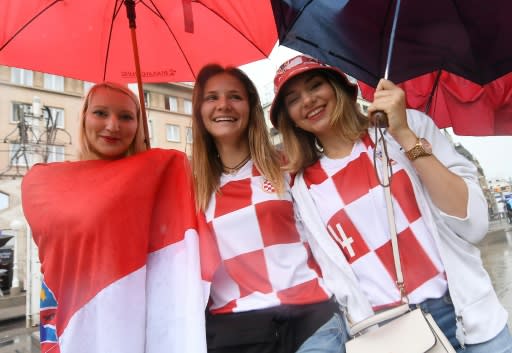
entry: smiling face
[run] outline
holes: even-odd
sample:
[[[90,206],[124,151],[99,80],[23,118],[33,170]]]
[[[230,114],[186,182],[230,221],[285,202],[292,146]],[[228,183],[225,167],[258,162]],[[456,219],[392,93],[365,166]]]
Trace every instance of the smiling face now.
[[[89,99],[89,103],[85,115],[84,124],[85,136],[88,143],[92,159],[118,159],[124,157],[135,138],[138,124],[137,119],[137,107],[133,100],[128,95],[116,90],[105,87],[100,87]]]
[[[336,95],[333,88],[325,76],[319,74],[314,72],[309,72],[300,75],[290,80],[283,89],[283,96],[284,108],[286,109],[289,116],[296,126],[317,136],[332,132],[332,128],[330,123],[332,115],[336,106]]]
[[[216,143],[221,143],[229,141],[236,143],[246,137],[248,126],[250,109],[248,96],[246,88],[240,80],[232,75],[224,72],[213,76],[206,81],[201,106],[201,115],[203,123],[206,129],[212,136]]]

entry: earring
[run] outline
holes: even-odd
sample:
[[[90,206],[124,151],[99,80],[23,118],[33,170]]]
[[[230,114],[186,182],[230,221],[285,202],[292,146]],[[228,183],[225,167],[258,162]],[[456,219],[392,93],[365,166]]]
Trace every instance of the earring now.
[[[316,136],[315,135],[314,142],[315,146],[317,150],[321,153],[325,152],[324,151],[324,149],[320,142],[318,140]]]

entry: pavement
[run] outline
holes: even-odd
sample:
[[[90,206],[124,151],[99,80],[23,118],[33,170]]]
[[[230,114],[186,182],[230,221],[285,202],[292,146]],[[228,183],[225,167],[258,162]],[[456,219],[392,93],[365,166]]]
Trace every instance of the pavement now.
[[[0,353],[39,353],[39,338],[33,334],[38,331],[38,327],[26,327],[26,293],[21,291],[17,288],[12,288],[11,293],[0,296]]]
[[[478,246],[481,252],[481,255],[484,266],[488,272],[498,297],[503,305],[509,311],[509,318],[508,323],[510,328],[512,328],[512,224],[508,224],[505,220],[491,222],[489,232],[485,238]]]
[[[24,318],[26,315],[26,293],[20,291],[16,288],[11,290],[11,293],[0,296],[0,321],[12,320],[13,319]]]

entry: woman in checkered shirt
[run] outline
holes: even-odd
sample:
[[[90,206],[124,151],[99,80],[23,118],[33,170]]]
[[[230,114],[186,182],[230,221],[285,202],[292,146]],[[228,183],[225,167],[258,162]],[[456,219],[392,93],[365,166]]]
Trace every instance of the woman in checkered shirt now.
[[[357,106],[357,86],[349,81],[343,72],[307,56],[300,55],[282,64],[274,79],[276,95],[272,104],[270,115],[271,122],[282,133],[284,150],[288,160],[286,168],[292,172],[298,172],[292,191],[298,210],[306,228],[312,251],[320,266],[326,283],[343,307],[352,324],[372,315],[376,311],[400,304],[402,298],[396,282],[383,187],[380,174],[383,154],[388,154],[392,176],[391,189],[406,294],[410,304],[419,306],[431,314],[457,351],[471,352],[512,352],[512,341],[507,326],[507,312],[499,302],[489,277],[482,265],[478,248],[474,245],[484,237],[487,231],[487,206],[478,182],[475,166],[457,152],[428,116],[413,110],[405,110],[405,93],[390,81],[380,80],[373,101],[367,112],[385,111],[390,123],[380,136]]]
[[[325,286],[302,234],[302,227],[295,217],[288,181],[281,171],[281,160],[270,141],[257,91],[253,83],[241,70],[212,64],[204,67],[198,75],[193,94],[193,150],[192,161],[198,209],[203,211],[207,226],[201,233],[201,263],[205,279],[212,282],[206,319],[208,351],[212,353],[237,352],[312,352],[343,352],[346,332],[339,308],[330,291]]]

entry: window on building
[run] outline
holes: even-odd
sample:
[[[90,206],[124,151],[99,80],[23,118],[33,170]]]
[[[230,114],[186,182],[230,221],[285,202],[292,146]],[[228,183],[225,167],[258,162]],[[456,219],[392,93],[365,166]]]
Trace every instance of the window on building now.
[[[6,194],[2,192],[0,192],[0,210],[3,210],[8,208],[9,206],[9,195]]]
[[[180,142],[180,129],[179,125],[166,124],[166,132],[167,140],[173,142]]]
[[[64,146],[52,145],[48,145],[47,148],[47,162],[61,162],[65,160],[65,150]]]
[[[166,96],[165,103],[165,109],[172,112],[177,112],[178,110],[178,106],[177,97],[171,96]]]
[[[192,128],[191,127],[187,127],[186,130],[186,141],[188,144],[192,144],[193,140]]]
[[[12,111],[11,118],[10,122],[15,123],[19,122],[23,117],[28,118],[25,123],[29,125],[32,124],[32,105],[27,103],[13,102],[12,105]],[[40,124],[44,124],[42,127],[47,125],[46,120],[51,116],[56,125],[54,125],[58,128],[64,128],[64,109],[52,107],[48,107],[47,111],[47,109],[42,109],[43,116],[45,121]],[[51,112],[49,114],[48,109]],[[51,127],[54,124],[50,124]]]
[[[17,68],[11,68],[11,82],[15,84],[23,85],[28,86],[33,86],[33,72],[30,70],[21,69]]]
[[[9,144],[9,155],[10,165],[13,166],[29,167],[33,165],[33,160],[34,160],[32,152],[30,146],[26,145],[14,144]]]
[[[15,123],[20,121],[24,116],[33,114],[32,113],[32,105],[30,104],[17,102],[13,102],[12,105],[12,111],[11,118],[10,122]]]
[[[43,116],[46,120],[50,118],[50,115],[54,124],[50,124],[50,126],[55,126],[62,129],[64,128],[64,109],[51,107],[48,107],[48,111],[47,109],[43,109],[42,112],[43,112]],[[50,114],[48,112],[49,109]]]
[[[153,137],[153,124],[152,120],[148,120],[148,131],[149,139],[151,140]]]
[[[150,105],[150,92],[148,91],[144,91],[144,97],[145,107],[149,107]]]
[[[192,115],[192,104],[191,100],[185,99],[184,100],[184,113],[187,114]]]
[[[45,162],[60,162],[65,160],[65,150],[64,146],[54,145],[50,145],[46,146],[46,151],[42,150],[38,153],[38,158],[34,153],[33,147],[29,145],[19,144],[9,144],[9,152],[10,164],[11,166],[30,167],[37,161],[44,161],[43,154],[47,157]]]
[[[64,77],[56,75],[50,74],[46,74],[45,72],[44,77],[44,88],[47,89],[57,91],[64,91]]]
[[[95,83],[86,81],[83,81],[83,85],[84,95],[86,95],[90,89],[91,88],[95,85]]]

